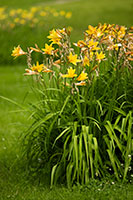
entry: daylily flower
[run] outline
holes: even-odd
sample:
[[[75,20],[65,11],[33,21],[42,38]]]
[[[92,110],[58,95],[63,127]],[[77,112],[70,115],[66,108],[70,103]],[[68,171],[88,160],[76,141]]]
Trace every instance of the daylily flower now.
[[[85,56],[83,60],[83,66],[87,65],[88,67],[90,64],[89,60],[87,56]]]
[[[96,32],[96,28],[92,27],[94,26],[89,25],[88,28],[88,30],[86,30],[86,34],[87,33],[90,35],[94,34]]]
[[[95,42],[92,38],[89,42],[88,47],[92,49],[90,50],[99,50],[101,48],[97,47],[98,43],[99,42]]]
[[[87,72],[86,74],[83,70],[82,72],[77,79],[79,81],[83,81],[87,79],[88,79],[87,74]]]
[[[13,50],[11,55],[15,57],[16,58],[19,56],[28,54],[22,50],[19,44],[18,46],[13,48],[15,49]]]
[[[64,78],[73,78],[77,76],[77,74],[75,74],[76,69],[72,69],[72,68],[71,66],[68,70],[68,74],[65,74],[61,76]]]
[[[77,54],[73,55],[71,51],[68,57],[69,62],[75,65],[79,62],[81,62],[81,60],[77,59],[78,55]]]
[[[60,15],[63,16],[65,15],[65,11],[63,9],[61,12],[60,10]]]
[[[39,64],[39,62],[37,61],[35,66],[34,64],[32,68],[31,66],[31,70],[37,72],[42,72],[44,67],[44,64]]]
[[[95,45],[96,47],[98,43],[99,42],[95,42],[92,38],[89,42],[88,47],[91,47]]]
[[[65,16],[67,19],[71,18],[72,14],[71,12],[67,12]]]
[[[42,50],[46,53],[44,54],[52,55],[52,51],[55,49],[52,47],[52,43],[51,45],[45,44],[45,49],[43,48]]]
[[[95,35],[97,37],[101,37],[103,35],[103,31],[99,29],[97,29]]]
[[[52,44],[58,44],[59,45],[60,44],[61,36],[61,35],[57,33],[58,32],[53,29],[54,30],[50,31],[50,35],[46,37],[50,39],[51,42],[52,40]]]
[[[96,52],[96,58],[99,62],[100,61],[105,58],[105,54],[103,54],[102,50],[100,53]]]

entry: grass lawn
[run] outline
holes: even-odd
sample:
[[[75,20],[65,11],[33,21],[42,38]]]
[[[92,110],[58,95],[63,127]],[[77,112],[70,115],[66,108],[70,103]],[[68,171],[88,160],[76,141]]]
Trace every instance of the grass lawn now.
[[[4,31],[0,29],[0,65],[0,95],[8,98],[19,103],[25,107],[32,101],[36,101],[33,95],[30,91],[30,82],[27,77],[23,76],[26,60],[22,58],[15,60],[10,56],[12,48],[20,44],[25,50],[27,46],[32,46],[36,43],[42,47],[47,40],[46,37],[50,29],[58,27],[60,28],[70,26],[73,28],[71,39],[74,42],[83,37],[83,30],[86,30],[89,24],[96,25],[100,22],[105,23],[124,25],[128,27],[132,26],[132,17],[133,5],[131,0],[114,0],[110,1],[106,0],[83,0],[71,1],[63,0],[65,1],[55,0],[33,0],[29,1],[25,0],[17,1],[19,0],[0,0],[0,7],[6,6],[10,9],[15,8],[22,8],[27,9],[33,6],[47,5],[58,10],[72,11],[72,18],[68,20],[60,17],[59,21],[55,18],[49,17],[46,26],[42,28],[33,30],[28,27],[17,28],[12,31]],[[24,161],[20,159],[22,154],[21,147],[22,138],[24,130],[28,127],[30,121],[29,114],[23,109],[3,99],[0,99],[0,200],[70,200],[92,200],[96,199],[115,200],[129,200],[133,199],[133,187],[132,183],[118,183],[113,180],[108,179],[100,181],[90,181],[90,184],[85,187],[79,186],[75,186],[71,191],[64,186],[55,187],[52,190],[49,188],[48,177],[43,177],[41,183],[36,180],[34,180],[27,176]]]

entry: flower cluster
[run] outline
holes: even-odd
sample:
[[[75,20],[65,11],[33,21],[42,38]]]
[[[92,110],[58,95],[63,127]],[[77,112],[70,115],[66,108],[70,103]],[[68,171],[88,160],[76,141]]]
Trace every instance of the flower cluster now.
[[[2,29],[6,29],[8,28],[13,29],[18,26],[22,26],[27,25],[33,28],[34,27],[38,26],[36,25],[43,26],[44,26],[49,16],[58,17],[63,17],[67,19],[71,18],[72,14],[71,12],[67,12],[63,10],[59,11],[58,11],[55,9],[48,7],[36,6],[38,7],[32,7],[28,10],[24,9],[10,9],[10,10],[4,7],[0,7],[0,28]]]
[[[61,83],[72,88],[76,88],[78,86],[84,86],[90,83],[95,73],[97,77],[100,71],[103,67],[103,62],[105,66],[109,64],[115,72],[119,68],[126,68],[124,67],[132,68],[131,63],[133,60],[133,27],[129,28],[129,29],[124,26],[113,25],[107,24],[98,24],[98,26],[94,27],[90,25],[88,27],[84,34],[84,40],[80,40],[72,45],[69,39],[70,34],[70,30],[64,29],[54,29],[50,31],[48,36],[49,44],[46,43],[41,50],[36,44],[35,47],[30,47],[28,52],[24,52],[19,46],[13,50],[12,56],[16,57],[22,55],[27,55],[28,61],[28,67],[29,67],[26,71],[25,75],[30,75],[46,73],[52,73],[52,77],[55,76],[59,77]],[[36,52],[41,53],[44,57],[42,64],[36,63],[37,64],[31,63],[31,56],[32,52]],[[76,46],[79,53],[77,54],[74,46]]]

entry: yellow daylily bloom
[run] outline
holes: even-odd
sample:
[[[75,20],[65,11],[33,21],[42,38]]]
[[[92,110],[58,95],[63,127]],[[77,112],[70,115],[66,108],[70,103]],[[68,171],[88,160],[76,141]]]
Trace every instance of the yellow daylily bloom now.
[[[15,49],[13,50],[11,55],[15,57],[16,58],[19,56],[28,54],[22,50],[19,44],[18,46],[13,48]]]
[[[86,74],[83,70],[77,79],[79,81],[83,81],[87,79],[88,79],[87,74],[87,72]]]
[[[99,42],[95,42],[92,38],[89,42],[88,47],[92,49],[93,50],[99,50],[101,48],[97,47],[98,43]]]
[[[98,42],[95,42],[92,38],[89,42],[88,47],[91,47],[95,45],[97,46]]]
[[[93,34],[97,37],[102,37],[100,36],[104,35],[102,30],[98,29],[97,29],[95,34]]]
[[[39,62],[37,61],[35,66],[34,64],[32,68],[31,66],[31,70],[34,71],[38,72],[42,72],[44,68],[44,64],[39,64]]]
[[[68,74],[65,74],[61,76],[64,78],[73,78],[77,76],[77,74],[75,74],[76,69],[72,69],[72,68],[71,66],[68,70]]]
[[[42,50],[46,53],[44,54],[52,55],[52,51],[55,49],[52,47],[52,43],[51,45],[45,44],[45,49],[43,48]]]
[[[9,15],[11,16],[15,16],[16,12],[16,11],[17,10],[14,9],[10,10]]]
[[[63,11],[60,11],[60,15],[63,16],[65,15],[65,11],[61,10]]]
[[[81,60],[77,59],[78,55],[77,54],[73,55],[71,51],[68,57],[69,62],[75,65],[79,62],[81,62]]]
[[[46,37],[50,39],[51,42],[52,40],[52,44],[58,44],[59,46],[61,38],[61,35],[58,34],[56,30],[55,32],[54,28],[51,32],[50,30],[50,35]]]
[[[88,67],[90,64],[89,60],[87,56],[85,56],[83,60],[83,66],[87,65]]]
[[[126,27],[122,26],[121,25],[120,29],[117,34],[118,34],[118,39],[121,39],[125,36],[126,32]]]
[[[47,15],[47,12],[43,11],[40,11],[39,15],[40,13],[40,17],[41,15],[43,17]]]
[[[92,27],[94,26],[89,25],[88,28],[88,30],[86,30],[86,34],[87,33],[90,35],[94,34],[96,32],[96,28]]]
[[[65,16],[67,19],[70,19],[72,15],[72,13],[71,12],[67,12]]]
[[[100,53],[96,52],[96,58],[99,62],[100,61],[105,58],[105,54],[103,54],[102,50]]]
[[[118,44],[114,44],[113,47],[116,51],[118,51],[119,45]]]

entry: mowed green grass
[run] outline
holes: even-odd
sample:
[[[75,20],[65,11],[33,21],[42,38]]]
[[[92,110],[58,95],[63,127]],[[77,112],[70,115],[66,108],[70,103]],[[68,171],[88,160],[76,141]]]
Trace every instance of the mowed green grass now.
[[[73,16],[70,20],[62,19],[58,22],[57,19],[50,18],[47,25],[44,29],[31,30],[28,28],[21,28],[12,32],[4,31],[0,31],[0,57],[1,55],[0,64],[1,62],[0,71],[0,95],[13,100],[27,108],[29,103],[36,100],[35,99],[30,89],[31,82],[29,81],[30,77],[24,77],[23,74],[26,67],[26,60],[23,57],[15,60],[10,56],[12,48],[19,44],[26,50],[26,46],[31,46],[37,43],[42,47],[47,40],[46,37],[50,29],[58,27],[61,28],[65,26],[72,26],[73,28],[71,39],[73,42],[83,37],[83,31],[86,30],[89,24],[96,25],[100,22],[112,23],[129,26],[132,26],[132,15],[133,5],[131,0],[111,0],[113,1],[103,0],[99,1],[97,0],[61,1],[47,0],[35,0],[29,1],[23,0],[19,1],[15,0],[0,0],[0,6],[7,6],[10,8],[28,8],[32,6],[44,5],[48,5],[59,10],[72,11]],[[85,200],[102,199],[119,200],[132,199],[132,191],[133,187],[131,183],[125,184],[118,183],[112,184],[112,180],[109,179],[95,182],[94,180],[86,187],[76,187],[72,190],[68,190],[66,187],[62,186],[57,187],[50,190],[49,186],[48,177],[42,177],[43,180],[39,185],[38,180],[34,179],[34,180],[27,176],[25,170],[25,161],[21,159],[22,151],[21,144],[22,146],[22,139],[24,134],[24,130],[29,126],[30,122],[29,114],[23,109],[6,100],[0,99],[0,200],[8,200],[6,199],[17,200],[58,200],[81,199]],[[25,66],[22,66],[23,62]]]

